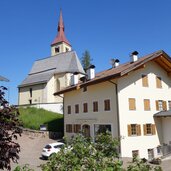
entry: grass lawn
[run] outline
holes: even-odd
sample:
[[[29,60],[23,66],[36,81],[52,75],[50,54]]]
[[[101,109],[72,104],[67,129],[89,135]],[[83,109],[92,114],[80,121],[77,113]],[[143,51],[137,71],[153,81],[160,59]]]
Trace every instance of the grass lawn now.
[[[29,108],[19,108],[20,115],[19,118],[20,119],[22,123],[24,128],[28,128],[36,130],[38,130],[40,129],[40,125],[45,124],[47,125],[49,131],[59,132],[63,132],[63,115],[52,112],[42,109],[40,109],[32,107],[27,107]]]

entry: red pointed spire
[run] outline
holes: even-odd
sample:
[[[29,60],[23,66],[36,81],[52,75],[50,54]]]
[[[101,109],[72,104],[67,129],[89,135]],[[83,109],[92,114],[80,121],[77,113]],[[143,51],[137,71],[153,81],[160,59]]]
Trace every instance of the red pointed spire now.
[[[60,15],[58,25],[58,33],[56,37],[52,43],[51,46],[58,43],[63,42],[64,42],[69,45],[71,46],[68,40],[66,39],[64,31],[64,24],[62,16],[62,10],[60,10]]]

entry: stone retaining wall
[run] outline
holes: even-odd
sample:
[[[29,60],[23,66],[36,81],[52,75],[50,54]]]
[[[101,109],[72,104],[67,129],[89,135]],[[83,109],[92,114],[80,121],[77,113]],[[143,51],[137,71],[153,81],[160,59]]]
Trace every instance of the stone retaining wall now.
[[[63,136],[64,135],[60,132],[45,131],[34,130],[28,129],[21,129],[23,130],[23,134],[28,135],[32,137],[48,137],[52,139],[61,139]]]

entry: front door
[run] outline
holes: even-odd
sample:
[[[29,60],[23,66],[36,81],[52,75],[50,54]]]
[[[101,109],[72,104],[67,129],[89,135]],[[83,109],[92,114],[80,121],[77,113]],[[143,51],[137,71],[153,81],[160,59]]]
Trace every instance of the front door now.
[[[86,124],[87,125],[84,125],[82,126],[83,134],[85,137],[90,137],[90,126]]]

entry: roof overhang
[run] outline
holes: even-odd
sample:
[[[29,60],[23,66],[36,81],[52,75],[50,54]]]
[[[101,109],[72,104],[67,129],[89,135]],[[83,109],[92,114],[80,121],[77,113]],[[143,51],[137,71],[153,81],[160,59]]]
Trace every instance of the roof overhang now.
[[[171,76],[171,59],[164,51],[163,54],[153,60],[158,64],[158,65],[165,69],[168,75]]]
[[[47,81],[40,81],[42,82],[37,82],[29,84],[22,84],[17,87],[20,88],[32,86],[42,84],[47,83]]]
[[[169,111],[161,111],[155,114],[154,113],[154,117],[171,117],[171,110],[167,110]]]
[[[117,78],[121,76],[120,73],[119,74],[109,75],[111,76],[103,77],[98,79],[98,78],[92,80],[86,81],[88,82],[78,84],[73,86],[70,86],[64,89],[54,93],[54,95],[58,95],[66,93],[70,91],[77,90],[81,88],[87,87],[88,86],[93,85],[107,81],[110,81],[112,79]]]
[[[96,84],[107,81],[124,76],[133,71],[138,70],[144,68],[147,62],[152,61],[156,62],[158,65],[165,69],[169,76],[170,74],[171,76],[171,59],[165,52],[161,50],[146,56],[143,58],[134,63],[130,63],[128,68],[122,70],[116,73],[111,73],[108,75],[106,75],[98,77],[98,76],[91,80],[84,82],[86,83],[81,83],[77,85],[68,87],[62,90],[55,93],[54,94],[54,95],[58,95],[63,94],[67,92],[79,89],[87,86]]]

